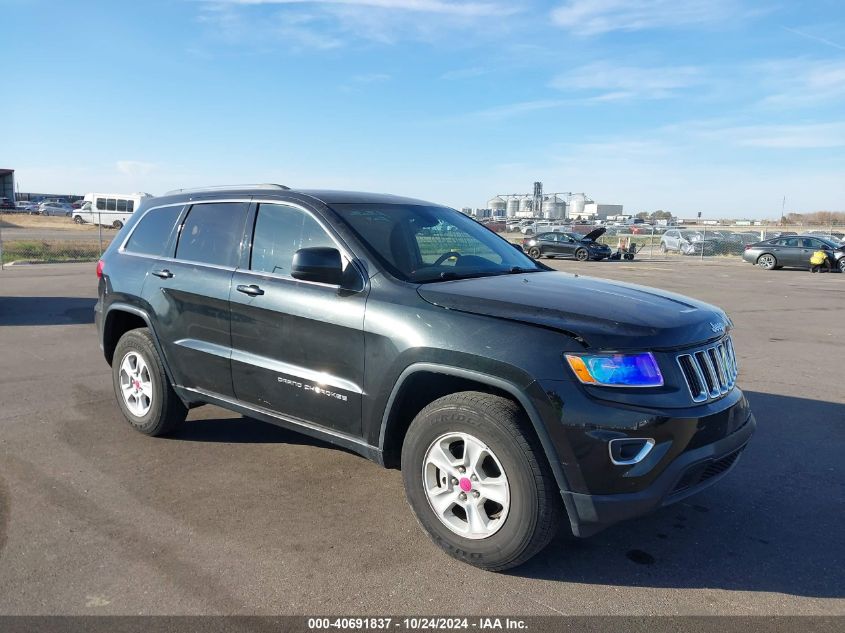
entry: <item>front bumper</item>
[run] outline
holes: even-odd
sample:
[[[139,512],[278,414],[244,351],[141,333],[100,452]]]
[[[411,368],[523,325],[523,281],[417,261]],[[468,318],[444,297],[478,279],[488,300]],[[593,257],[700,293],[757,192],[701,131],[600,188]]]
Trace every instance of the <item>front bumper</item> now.
[[[739,430],[717,441],[683,453],[667,466],[663,472],[646,488],[636,492],[604,495],[576,493],[565,490],[561,492],[575,536],[585,537],[596,533],[615,523],[652,512],[660,507],[672,504],[700,491],[715,483],[724,476],[734,467],[756,428],[756,422],[752,413]]]

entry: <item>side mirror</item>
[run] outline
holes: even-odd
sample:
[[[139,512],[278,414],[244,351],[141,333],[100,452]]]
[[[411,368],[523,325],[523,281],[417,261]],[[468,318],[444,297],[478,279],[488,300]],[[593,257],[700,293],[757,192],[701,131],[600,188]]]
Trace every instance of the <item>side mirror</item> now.
[[[300,249],[295,252],[292,262],[291,276],[295,279],[332,285],[340,285],[343,277],[343,267],[340,253],[337,249],[329,247],[314,247]]]

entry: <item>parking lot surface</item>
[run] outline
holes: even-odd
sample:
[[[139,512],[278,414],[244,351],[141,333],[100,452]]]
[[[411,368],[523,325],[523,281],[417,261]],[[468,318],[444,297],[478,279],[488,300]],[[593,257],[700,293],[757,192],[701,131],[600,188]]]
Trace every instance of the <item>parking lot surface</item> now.
[[[188,423],[171,439],[150,439],[132,430],[123,420],[112,394],[110,371],[98,348],[92,310],[97,289],[93,263],[12,267],[0,275],[0,614],[711,614],[845,614],[845,466],[845,392],[841,362],[845,354],[845,275],[784,271],[765,272],[737,261],[652,261],[584,263],[557,260],[551,265],[563,270],[644,284],[687,294],[726,308],[736,325],[735,344],[741,365],[740,379],[758,419],[758,431],[733,473],[712,488],[679,504],[580,541],[562,533],[543,554],[506,575],[483,572],[450,559],[426,539],[405,503],[400,474],[303,436],[208,406],[191,411]]]

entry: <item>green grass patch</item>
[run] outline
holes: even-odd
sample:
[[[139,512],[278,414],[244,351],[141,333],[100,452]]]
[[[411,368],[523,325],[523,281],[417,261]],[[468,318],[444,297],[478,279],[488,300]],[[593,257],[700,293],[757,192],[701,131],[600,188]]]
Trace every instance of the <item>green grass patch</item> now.
[[[96,261],[101,255],[99,242],[60,241],[12,241],[2,243],[2,260],[4,264],[17,261],[52,262],[77,261]],[[104,243],[103,248],[108,245]]]

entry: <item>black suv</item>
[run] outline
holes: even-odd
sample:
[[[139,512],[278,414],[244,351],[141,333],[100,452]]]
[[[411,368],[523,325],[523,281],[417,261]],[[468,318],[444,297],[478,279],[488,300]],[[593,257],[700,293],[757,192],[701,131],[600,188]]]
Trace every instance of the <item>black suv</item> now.
[[[720,309],[679,295],[553,271],[455,209],[390,195],[289,189],[278,184],[175,192],[143,202],[98,263],[99,289],[96,320],[105,357],[111,365],[117,401],[130,425],[149,436],[170,433],[183,421],[189,408],[209,403],[330,441],[389,467],[401,467],[408,501],[430,538],[453,556],[481,568],[501,570],[516,566],[543,549],[566,516],[574,534],[586,537],[609,525],[680,500],[721,478],[736,462],[756,426],[745,397],[736,386],[737,367],[728,318]]]

